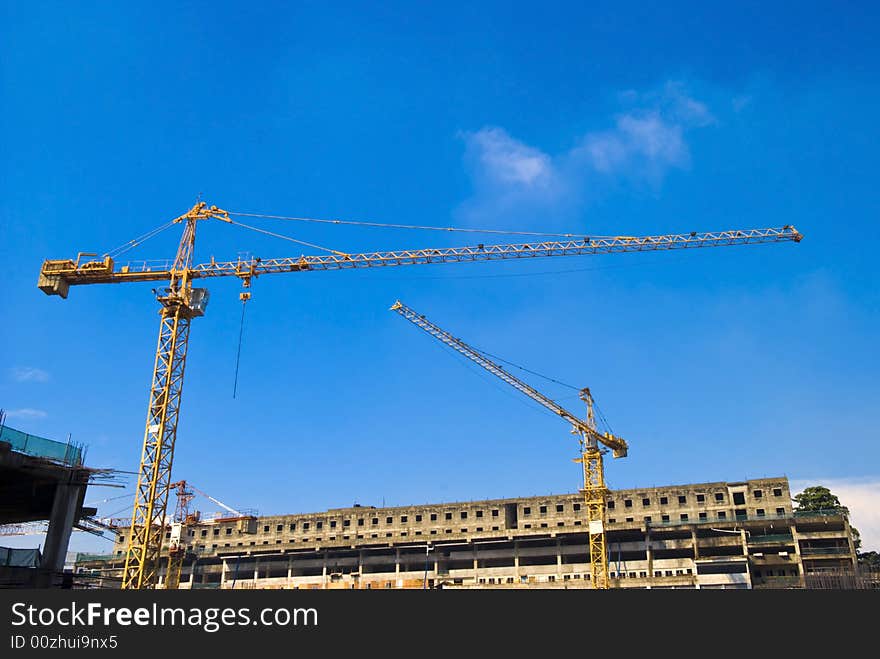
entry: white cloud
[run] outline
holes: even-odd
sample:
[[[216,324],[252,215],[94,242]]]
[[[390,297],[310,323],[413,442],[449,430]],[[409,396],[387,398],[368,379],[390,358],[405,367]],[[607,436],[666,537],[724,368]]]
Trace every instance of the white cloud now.
[[[605,174],[613,174],[635,166],[637,159],[658,169],[660,174],[670,167],[686,167],[690,162],[689,152],[683,138],[682,126],[666,120],[657,112],[620,115],[613,130],[588,134],[582,140],[581,145],[572,151],[571,155],[578,160],[584,160],[592,169]]]
[[[693,127],[702,127],[718,123],[708,108],[706,104],[688,95],[684,84],[678,81],[671,81],[666,84],[660,97],[659,104],[665,107],[668,114],[678,121]]]
[[[466,135],[468,146],[478,161],[482,174],[490,180],[499,184],[528,187],[547,186],[553,179],[553,165],[548,155],[509,136],[505,130],[495,127],[488,127]]]
[[[20,409],[8,410],[5,414],[7,418],[36,419],[46,418],[47,414],[45,411],[39,409],[27,408],[18,408]]]
[[[860,532],[862,541],[861,551],[880,551],[880,495],[880,476],[869,478],[838,478],[790,479],[793,496],[801,492],[807,487],[820,485],[828,488],[850,512],[850,522]]]
[[[10,369],[11,377],[18,382],[45,382],[49,380],[49,374],[44,370],[34,367],[15,367]]]
[[[657,91],[642,93],[630,90],[619,95],[621,102],[632,107],[614,117],[612,127],[587,133],[573,140],[573,148],[554,155],[511,136],[503,127],[491,126],[463,134],[466,145],[465,158],[474,182],[475,195],[462,206],[466,215],[493,215],[506,212],[534,211],[577,201],[582,198],[584,189],[593,192],[607,179],[628,178],[658,184],[672,168],[684,169],[690,165],[690,153],[685,137],[687,130],[708,126],[716,122],[707,105],[687,94],[681,82],[668,82]]]
[[[651,161],[663,161],[676,165],[684,164],[687,159],[687,150],[682,137],[682,127],[665,121],[656,113],[651,113],[642,117],[627,115],[619,118],[617,123],[619,132],[625,137],[635,152],[642,154]]]
[[[557,170],[558,162],[548,154],[511,136],[503,128],[488,126],[478,131],[462,134],[466,144],[465,159],[474,180],[475,196],[460,209],[467,216],[477,216],[516,213],[538,209],[545,209],[561,202],[565,196],[566,178]]]

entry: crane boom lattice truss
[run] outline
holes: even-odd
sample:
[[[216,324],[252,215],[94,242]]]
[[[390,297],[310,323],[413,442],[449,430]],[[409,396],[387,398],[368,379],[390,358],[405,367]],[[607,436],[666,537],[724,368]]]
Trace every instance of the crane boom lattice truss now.
[[[247,281],[259,275],[303,271],[385,267],[426,264],[472,262],[566,256],[689,249],[724,246],[749,245],[801,240],[802,236],[792,225],[779,228],[757,229],[634,237],[625,236],[593,238],[586,237],[582,240],[550,241],[530,243],[485,245],[346,254],[340,253],[268,259],[255,258],[232,261],[215,261],[194,265],[187,270],[189,280],[213,277],[235,276]],[[169,281],[175,272],[170,261],[133,261],[117,269],[113,259],[109,257],[80,264],[78,260],[47,260],[43,265],[38,285],[45,293],[66,296],[70,285],[105,283]],[[215,218],[231,222],[218,212]]]
[[[72,285],[136,282],[168,282],[156,296],[162,306],[159,337],[151,386],[149,406],[122,585],[126,589],[154,588],[156,584],[159,554],[163,537],[191,320],[204,314],[208,290],[191,286],[196,279],[231,276],[240,278],[246,289],[253,278],[265,274],[429,264],[489,261],[530,258],[664,250],[800,241],[803,236],[792,227],[634,237],[628,236],[602,237],[573,240],[390,251],[351,254],[337,253],[268,259],[255,258],[192,264],[197,222],[212,219],[248,228],[231,219],[234,214],[200,202],[172,222],[185,224],[183,234],[174,260],[131,262],[118,267],[111,256],[83,262],[83,257],[96,255],[80,253],[76,259],[44,260],[37,285],[46,294],[66,298]]]
[[[521,380],[460,339],[453,336],[399,301],[390,308],[435,338],[499,378],[522,393],[572,424],[572,433],[580,437],[581,457],[575,461],[583,464],[585,506],[587,514],[591,573],[593,588],[608,589],[607,551],[604,532],[607,490],[605,483],[601,444],[611,449],[615,458],[625,457],[629,450],[625,440],[610,433],[601,433],[596,429],[593,410],[593,399],[589,389],[585,388],[580,391],[580,398],[587,404],[587,415],[584,421]]]

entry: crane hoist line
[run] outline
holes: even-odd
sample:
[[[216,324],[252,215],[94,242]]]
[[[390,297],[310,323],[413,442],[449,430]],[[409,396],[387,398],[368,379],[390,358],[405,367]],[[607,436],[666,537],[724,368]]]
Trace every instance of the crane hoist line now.
[[[160,326],[150,390],[148,410],[122,583],[124,589],[154,588],[157,582],[161,547],[166,521],[166,513],[191,321],[205,314],[209,291],[192,286],[197,280],[215,277],[237,277],[248,290],[253,279],[264,274],[431,264],[494,261],[515,259],[668,250],[801,241],[802,235],[793,227],[642,236],[585,237],[578,239],[510,244],[480,244],[472,246],[348,253],[331,250],[324,254],[263,259],[254,257],[194,264],[195,232],[200,222],[211,220],[240,226],[227,211],[201,201],[169,223],[183,225],[182,235],[173,259],[163,262],[133,262],[118,266],[112,256],[89,260],[97,254],[80,252],[76,259],[45,260],[41,267],[37,286],[46,294],[67,298],[71,286],[136,282],[163,282],[163,286],[153,290],[160,305]],[[243,303],[251,295],[247,291],[240,294]]]

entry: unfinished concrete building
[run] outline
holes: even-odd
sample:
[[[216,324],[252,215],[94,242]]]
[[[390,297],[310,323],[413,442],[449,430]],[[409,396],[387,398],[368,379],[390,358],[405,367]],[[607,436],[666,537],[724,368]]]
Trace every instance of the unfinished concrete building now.
[[[359,506],[305,514],[201,520],[181,533],[191,555],[184,565],[181,588],[199,588],[590,588],[585,511],[579,493],[533,497],[385,508]],[[729,588],[804,587],[807,574],[855,570],[856,557],[848,521],[839,511],[794,512],[786,477],[733,482],[721,482],[612,491],[608,500],[606,535],[613,588]],[[111,575],[121,568],[125,553],[126,532],[120,529],[110,562],[89,562],[79,565],[80,570],[102,570]]]

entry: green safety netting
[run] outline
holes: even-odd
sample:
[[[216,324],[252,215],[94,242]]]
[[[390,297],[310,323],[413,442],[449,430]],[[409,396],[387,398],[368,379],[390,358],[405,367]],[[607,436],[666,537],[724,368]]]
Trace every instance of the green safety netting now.
[[[36,549],[25,549],[0,547],[0,567],[39,567],[41,560],[40,550]]]
[[[98,554],[78,552],[75,557],[74,563],[91,562],[101,561],[108,562],[114,560],[116,557],[112,554]]]
[[[72,466],[78,466],[82,464],[82,446],[74,444],[66,444],[20,431],[7,426],[0,426],[0,442],[5,442],[11,444],[12,450],[34,456],[51,459]]]

